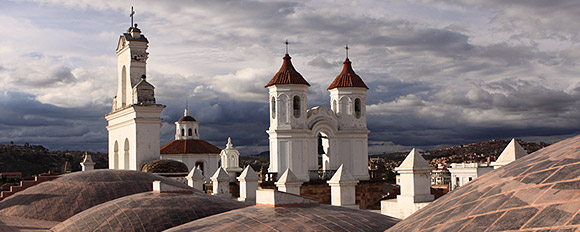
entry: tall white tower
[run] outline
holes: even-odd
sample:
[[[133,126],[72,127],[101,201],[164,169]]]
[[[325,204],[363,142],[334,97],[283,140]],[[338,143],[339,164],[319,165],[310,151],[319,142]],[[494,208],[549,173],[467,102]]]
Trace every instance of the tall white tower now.
[[[113,99],[112,112],[104,116],[108,122],[107,130],[109,131],[109,169],[140,170],[142,165],[149,161],[159,159],[160,155],[160,136],[161,120],[160,115],[165,106],[155,103],[154,86],[146,81],[146,68],[148,41],[136,24],[123,33],[120,37],[116,51],[118,58],[118,82],[117,95]]]
[[[291,57],[286,52],[282,66],[279,70],[265,87],[269,89],[270,115],[270,126],[268,130],[270,145],[270,161],[269,172],[275,172],[280,175],[288,168],[292,170],[299,179],[304,180],[309,180],[308,167],[304,161],[307,160],[308,150],[315,150],[315,142],[311,137],[306,124],[307,118],[307,88],[311,85],[295,69],[291,62]]]
[[[335,161],[334,163],[332,157],[330,166],[337,166],[341,163],[336,163],[336,161],[341,161],[347,169],[352,171],[352,175],[358,180],[365,180],[369,178],[368,173],[368,135],[370,131],[367,129],[366,116],[366,93],[368,88],[362,79],[353,70],[348,55],[343,63],[343,70],[334,80],[328,88],[330,94],[331,108],[338,118],[338,124],[337,145]]]

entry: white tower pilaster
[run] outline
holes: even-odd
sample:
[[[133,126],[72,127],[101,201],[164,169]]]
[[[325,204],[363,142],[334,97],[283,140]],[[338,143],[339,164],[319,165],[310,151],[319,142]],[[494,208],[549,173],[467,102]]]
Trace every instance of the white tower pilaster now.
[[[260,178],[257,174],[251,167],[249,164],[243,171],[237,179],[240,181],[240,197],[237,199],[240,201],[255,201],[256,199],[256,192],[258,189],[258,182]]]
[[[395,169],[400,174],[401,184],[400,183],[401,194],[397,198],[398,203],[411,203],[428,202],[433,200],[434,196],[430,194],[430,175],[432,168],[418,152],[413,148],[401,165]]]

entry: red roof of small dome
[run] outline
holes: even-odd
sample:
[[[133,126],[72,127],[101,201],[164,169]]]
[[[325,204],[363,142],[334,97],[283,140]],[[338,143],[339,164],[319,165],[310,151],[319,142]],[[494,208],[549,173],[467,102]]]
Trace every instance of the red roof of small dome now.
[[[352,68],[350,60],[347,57],[343,63],[344,64],[342,72],[337,76],[328,88],[328,90],[333,89],[339,87],[357,87],[362,88],[369,89],[361,78],[356,74]]]
[[[181,117],[178,121],[180,122],[185,121],[196,121],[193,117],[188,115],[189,116],[185,116]]]
[[[203,140],[195,139],[189,139],[187,140],[174,140],[168,143],[162,147],[160,153],[163,154],[206,154],[208,153],[217,154],[221,153],[221,149]]]
[[[291,57],[287,53],[284,58],[283,57],[284,61],[280,69],[265,87],[268,87],[273,85],[282,84],[301,84],[309,86],[311,85],[303,78],[301,74],[296,71],[291,62]]]

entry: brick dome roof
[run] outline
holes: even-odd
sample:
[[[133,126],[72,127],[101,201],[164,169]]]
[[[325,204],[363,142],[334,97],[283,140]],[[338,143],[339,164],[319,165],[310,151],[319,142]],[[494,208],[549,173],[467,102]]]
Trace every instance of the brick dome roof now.
[[[149,162],[144,165],[143,166],[141,170],[144,172],[153,173],[185,173],[189,172],[188,166],[179,161],[166,159],[167,160],[156,160]]]
[[[343,63],[343,68],[342,72],[338,75],[327,89],[329,90],[332,89],[342,87],[355,87],[369,89],[361,78],[356,74],[352,68],[351,62],[347,57]]]
[[[301,74],[296,71],[291,62],[291,57],[287,53],[283,59],[283,63],[280,69],[269,82],[265,87],[268,87],[273,85],[284,84],[298,84],[310,86],[310,84],[303,78]]]
[[[561,141],[524,157],[475,179],[467,184],[456,189],[423,208],[393,227],[388,231],[514,231],[527,230],[555,231],[580,230],[580,156],[580,136]]]

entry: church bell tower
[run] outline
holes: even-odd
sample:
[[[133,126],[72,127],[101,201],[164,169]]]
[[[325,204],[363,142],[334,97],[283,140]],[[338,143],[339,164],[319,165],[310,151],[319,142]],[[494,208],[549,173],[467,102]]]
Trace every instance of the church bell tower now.
[[[160,115],[165,106],[155,103],[154,86],[146,80],[146,68],[148,41],[135,23],[120,37],[116,51],[118,58],[118,79],[117,95],[113,98],[112,111],[104,117],[108,120],[107,129],[109,133],[109,169],[140,170],[142,165],[149,161],[159,159],[160,155],[160,136],[161,120]],[[131,21],[133,21],[134,10],[131,14]]]

